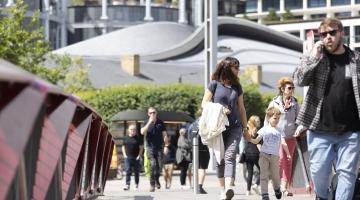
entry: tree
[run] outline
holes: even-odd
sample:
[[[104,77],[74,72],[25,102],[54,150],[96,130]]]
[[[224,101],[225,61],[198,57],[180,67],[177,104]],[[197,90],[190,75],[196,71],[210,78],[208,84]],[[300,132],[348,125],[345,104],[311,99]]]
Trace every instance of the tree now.
[[[49,43],[45,39],[43,31],[40,27],[39,18],[39,12],[37,12],[28,19],[25,18],[25,15],[28,9],[28,6],[24,4],[23,0],[17,1],[15,6],[9,8],[4,11],[8,13],[7,17],[3,17],[0,22],[0,57],[13,63],[14,64],[19,66],[30,72],[34,73],[34,70],[41,65],[43,61],[44,55],[50,51]]]
[[[277,14],[275,9],[274,8],[270,8],[268,12],[268,14],[264,19],[265,22],[275,22],[280,20],[280,18]]]
[[[288,8],[287,10],[286,8],[285,13],[282,14],[282,17],[284,21],[290,20],[294,19],[294,16]]]
[[[89,67],[84,64],[81,58],[77,58],[66,55],[62,56],[50,54],[51,49],[43,34],[43,30],[40,25],[39,12],[35,12],[30,18],[26,18],[25,15],[28,10],[28,6],[22,0],[18,0],[16,4],[8,9],[5,9],[6,17],[2,17],[0,23],[0,57],[11,62],[16,65],[32,73],[37,75],[46,80],[61,87],[66,91],[72,93],[90,89],[92,89],[91,83],[88,77],[88,71]],[[49,63],[53,63],[53,67],[45,67],[45,60]]]

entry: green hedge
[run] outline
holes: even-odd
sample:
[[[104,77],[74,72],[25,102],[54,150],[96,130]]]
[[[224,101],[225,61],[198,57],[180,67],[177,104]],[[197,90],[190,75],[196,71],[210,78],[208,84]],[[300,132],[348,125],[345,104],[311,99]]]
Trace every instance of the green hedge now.
[[[130,109],[146,109],[150,106],[154,106],[160,110],[173,111],[179,111],[184,112],[194,117],[196,111],[201,102],[204,91],[203,87],[198,85],[182,84],[171,84],[169,85],[133,85],[112,87],[96,90],[83,92],[76,94],[82,99],[90,105],[103,116],[105,120],[109,123],[112,116],[113,116],[119,112]],[[246,107],[248,117],[255,114],[261,117],[264,117],[264,112],[269,102],[274,96],[275,94],[262,95],[258,92],[257,88],[244,86],[244,95],[245,109]]]

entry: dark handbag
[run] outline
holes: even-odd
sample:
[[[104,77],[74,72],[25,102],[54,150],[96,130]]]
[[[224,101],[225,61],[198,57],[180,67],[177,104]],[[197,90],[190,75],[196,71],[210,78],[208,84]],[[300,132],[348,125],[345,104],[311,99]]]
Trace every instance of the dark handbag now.
[[[240,163],[245,163],[246,157],[245,153],[244,152],[240,154],[239,164]]]

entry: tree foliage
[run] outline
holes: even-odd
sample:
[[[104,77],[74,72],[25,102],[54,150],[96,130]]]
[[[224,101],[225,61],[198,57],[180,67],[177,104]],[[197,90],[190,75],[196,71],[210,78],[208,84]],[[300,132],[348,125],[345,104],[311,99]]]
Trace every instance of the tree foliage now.
[[[285,13],[282,14],[282,17],[284,21],[286,21],[294,19],[294,16],[288,8],[287,10],[286,8]]]
[[[275,9],[274,8],[270,8],[268,11],[268,14],[264,19],[265,22],[275,22],[280,20],[280,18],[277,14]]]
[[[180,84],[175,84],[171,85],[139,85],[121,86],[105,88],[100,90],[95,90],[77,93],[80,98],[89,104],[103,116],[105,120],[109,123],[111,122],[111,118],[119,112],[130,109],[146,109],[151,106],[154,106],[161,110],[170,111],[175,111],[184,112],[194,117],[196,112],[200,105],[204,92],[204,88],[198,85]],[[271,98],[263,98],[259,92],[257,84],[243,84],[245,106],[248,116],[253,115],[257,115],[261,117],[265,116],[265,110],[269,102],[276,94],[270,94]]]
[[[15,5],[3,11],[7,13],[7,17],[1,18],[0,25],[0,57],[13,63],[21,67],[30,72],[35,73],[36,69],[43,63],[44,55],[50,51],[50,48],[48,43],[44,37],[43,31],[40,27],[39,18],[39,12],[35,12],[30,18],[26,18],[25,15],[29,7],[21,0],[17,1]]]
[[[22,0],[18,0],[14,6],[4,9],[3,12],[6,12],[6,16],[1,18],[0,25],[0,58],[7,60],[20,67],[32,73],[37,75],[46,80],[61,87],[66,91],[71,93],[78,92],[83,90],[92,89],[88,74],[89,66],[86,66],[80,58],[70,57],[68,54],[63,56],[50,54],[51,49],[48,42],[46,40],[39,19],[39,11],[35,12],[31,17],[25,17],[29,7]],[[49,63],[54,63],[53,67],[45,67],[45,59],[47,59]]]

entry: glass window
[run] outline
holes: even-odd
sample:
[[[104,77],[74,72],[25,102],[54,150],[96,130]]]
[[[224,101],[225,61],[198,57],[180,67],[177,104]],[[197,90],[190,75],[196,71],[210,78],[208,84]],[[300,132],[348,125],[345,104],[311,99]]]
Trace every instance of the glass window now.
[[[360,42],[360,26],[355,26],[355,42]]]
[[[350,35],[349,37],[350,33],[350,27],[344,27],[344,32],[343,43],[347,45],[348,47],[349,45],[350,40],[349,39]]]
[[[320,7],[325,7],[326,5],[326,0],[309,0],[308,2],[308,6],[309,8]]]
[[[320,19],[322,20],[322,19],[326,18],[326,14],[313,14],[312,16],[311,14],[311,19],[318,19],[316,20]]]
[[[301,9],[303,6],[303,1],[301,0],[285,0],[285,9]]]
[[[295,31],[293,32],[289,32],[289,34],[293,35],[299,38],[300,38],[300,31]]]
[[[360,4],[360,0],[355,0],[356,5],[357,4]]]
[[[340,18],[351,17],[351,12],[343,12],[339,13],[335,13],[335,17]]]
[[[252,13],[257,12],[257,0],[250,0],[246,1],[246,13]]]
[[[350,5],[350,0],[331,0],[331,6],[342,5]]]
[[[262,5],[263,3],[262,8],[262,9],[264,12],[269,11],[270,8],[273,8],[278,11],[280,8],[280,0],[263,0]]]

